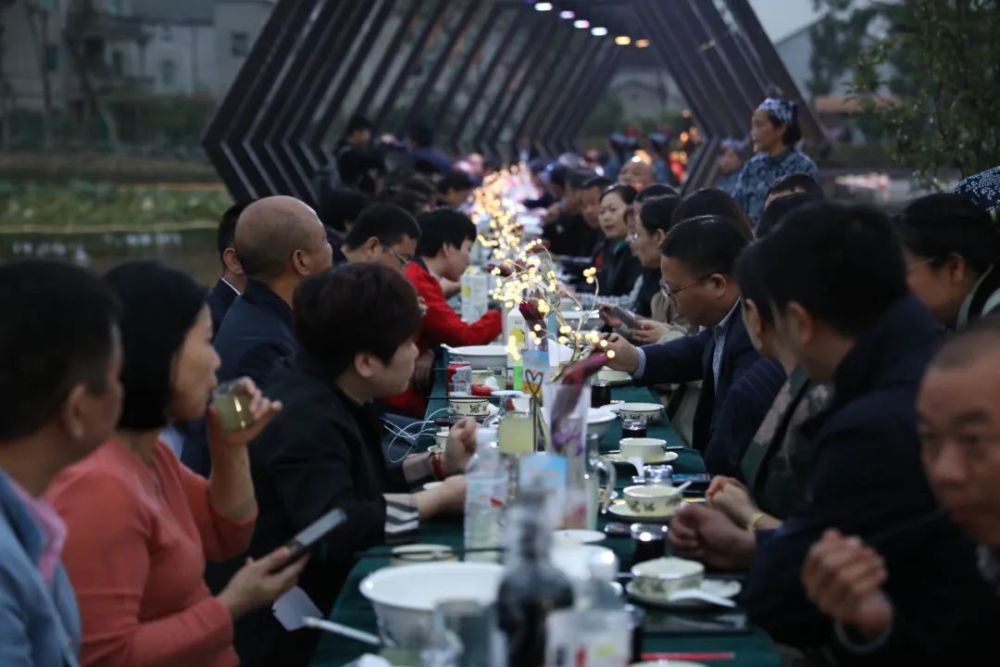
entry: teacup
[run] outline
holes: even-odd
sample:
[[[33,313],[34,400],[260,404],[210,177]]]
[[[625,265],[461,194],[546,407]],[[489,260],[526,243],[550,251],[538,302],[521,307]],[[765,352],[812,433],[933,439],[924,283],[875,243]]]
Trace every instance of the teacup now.
[[[443,428],[438,430],[435,434],[435,443],[442,452],[446,447],[448,439],[450,432],[450,428]]]
[[[393,548],[389,566],[396,566],[445,561],[456,561],[457,557],[451,547],[445,545],[425,544],[410,544]]]
[[[636,565],[631,569],[633,580],[631,585],[633,590],[640,595],[657,598],[668,599],[677,592],[683,590],[700,588],[704,575],[704,566],[698,562],[672,557],[664,557],[643,562]]]
[[[449,411],[452,415],[459,416],[480,417],[489,415],[489,401],[486,397],[470,396],[464,397],[449,397]]]
[[[621,455],[624,459],[629,460],[633,458],[640,458],[645,462],[657,461],[662,459],[667,443],[665,440],[654,438],[642,437],[644,438],[624,438],[620,440],[620,449]]]
[[[671,516],[682,503],[682,492],[676,487],[660,484],[654,485],[639,485],[626,487],[623,492],[626,503],[630,510],[640,515],[659,516],[657,517]]]
[[[617,408],[617,412],[622,420],[631,419],[644,419],[648,422],[652,422],[659,419],[663,411],[663,406],[657,403],[622,403]]]

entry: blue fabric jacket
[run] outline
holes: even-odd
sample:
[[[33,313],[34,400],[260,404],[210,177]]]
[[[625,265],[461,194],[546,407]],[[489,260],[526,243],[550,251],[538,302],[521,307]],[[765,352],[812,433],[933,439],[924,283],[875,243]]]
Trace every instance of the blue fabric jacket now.
[[[217,334],[220,327],[225,316],[239,294],[223,280],[219,279],[208,295],[207,302],[210,310],[213,327],[213,337]]]
[[[249,376],[260,386],[278,359],[289,356],[299,348],[292,332],[292,312],[290,307],[277,295],[264,285],[254,280],[250,280],[243,295],[237,298],[226,315],[213,343],[223,362],[218,375],[219,381],[224,382],[244,376]]]
[[[739,462],[785,379],[785,373],[778,362],[760,357],[752,345],[738,309],[730,318],[722,355],[718,384],[716,388],[712,368],[712,362],[715,340],[711,329],[668,342],[642,346],[646,360],[642,375],[636,378],[637,383],[650,385],[704,381],[695,415],[693,433],[693,446],[703,452],[707,469],[714,474],[737,475]]]
[[[51,585],[45,583],[37,566],[43,547],[41,531],[5,474],[0,470],[0,664],[4,667],[56,667],[77,664],[81,641],[81,630],[75,596],[67,575],[61,564],[56,569]]]

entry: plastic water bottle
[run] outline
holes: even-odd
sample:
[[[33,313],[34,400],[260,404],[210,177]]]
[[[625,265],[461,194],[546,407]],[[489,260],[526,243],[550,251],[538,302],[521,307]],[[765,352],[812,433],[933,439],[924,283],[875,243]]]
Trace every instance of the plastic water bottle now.
[[[466,467],[466,493],[464,523],[464,543],[466,549],[500,548],[502,532],[501,522],[507,499],[508,471],[502,460],[495,438],[495,431],[479,431],[476,436],[477,442],[476,452]],[[466,553],[465,560],[495,562],[499,560],[499,552]]]
[[[631,655],[631,617],[622,599],[612,584],[617,574],[618,564],[616,557],[610,551],[594,555],[588,563],[589,577],[580,590],[574,609],[556,613],[549,616],[547,624],[548,638],[546,649],[546,666],[551,667],[568,667],[572,665],[586,665],[590,667],[619,667],[628,663]]]

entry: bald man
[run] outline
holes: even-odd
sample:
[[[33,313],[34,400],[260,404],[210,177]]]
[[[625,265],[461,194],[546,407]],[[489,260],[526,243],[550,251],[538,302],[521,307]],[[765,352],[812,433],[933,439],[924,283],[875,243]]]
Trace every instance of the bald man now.
[[[245,292],[234,303],[225,317],[213,344],[223,360],[218,376],[221,382],[248,375],[259,384],[263,382],[277,359],[290,355],[297,348],[292,329],[292,302],[295,289],[306,277],[331,269],[332,253],[323,225],[312,208],[294,197],[272,196],[255,201],[242,212],[237,222],[234,241],[236,252],[248,280]]]
[[[651,185],[655,184],[655,175],[652,165],[639,158],[633,158],[623,166],[619,174],[619,183],[631,186],[640,192]]]

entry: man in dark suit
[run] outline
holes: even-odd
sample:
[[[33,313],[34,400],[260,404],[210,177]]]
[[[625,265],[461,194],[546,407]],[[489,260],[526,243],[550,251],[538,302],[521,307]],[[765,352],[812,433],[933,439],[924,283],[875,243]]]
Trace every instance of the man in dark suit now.
[[[217,231],[217,247],[223,270],[223,274],[210,292],[207,301],[212,318],[213,336],[217,333],[226,314],[236,298],[246,289],[246,278],[236,253],[235,247],[233,243],[237,219],[247,205],[237,203],[225,211],[221,218]]]
[[[704,327],[700,333],[665,343],[648,345],[638,348],[616,333],[608,338],[608,348],[616,353],[609,366],[632,374],[637,383],[647,385],[703,381],[703,387],[695,414],[693,445],[703,453],[709,472],[731,475],[785,379],[784,371],[775,361],[763,358],[754,350],[739,312],[739,290],[732,276],[736,259],[749,240],[745,233],[735,222],[720,216],[699,216],[676,225],[670,230],[661,250],[662,290],[674,301],[681,316],[694,325]],[[737,411],[725,409],[728,401],[750,400],[754,407]]]
[[[251,470],[260,510],[248,555],[255,558],[270,551],[335,507],[347,514],[347,523],[318,544],[298,583],[326,616],[329,612],[359,553],[377,544],[402,542],[416,535],[421,522],[442,512],[461,513],[466,489],[461,473],[475,447],[475,421],[465,419],[453,427],[442,454],[414,454],[393,465],[387,462],[380,441],[381,428],[373,401],[405,389],[412,375],[418,350],[413,342],[422,319],[415,291],[398,270],[371,263],[352,264],[307,280],[295,296],[295,332],[301,348],[293,357],[279,362],[265,384],[269,395],[283,402],[283,412],[250,445]],[[244,666],[307,666],[321,634],[312,630],[285,632],[268,608],[239,620],[235,627],[235,644]],[[421,491],[423,484],[438,478],[444,482],[435,488]]]
[[[811,601],[838,623],[845,650],[874,647],[872,659],[887,663],[888,654],[910,664],[926,664],[936,657],[941,664],[997,664],[996,641],[977,642],[978,638],[991,638],[1000,611],[1000,490],[997,483],[1000,476],[1000,374],[1000,315],[983,319],[950,339],[933,359],[922,380],[917,406],[924,469],[937,499],[977,547],[979,577],[966,566],[956,571],[940,558],[939,548],[951,543],[927,539],[927,530],[911,531],[918,542],[905,559],[912,568],[934,573],[933,578],[962,576],[964,581],[952,587],[950,600],[922,586],[903,598],[889,595],[888,579],[898,574],[886,567],[886,544],[871,545],[831,529],[810,549],[802,580]],[[962,653],[975,654],[975,659],[961,660]],[[947,524],[941,514],[939,524]]]
[[[260,199],[247,206],[237,220],[234,242],[237,256],[247,276],[246,290],[234,301],[212,343],[223,361],[217,376],[220,383],[248,375],[259,385],[265,379],[277,360],[293,353],[298,348],[291,327],[292,317],[291,306],[294,290],[305,277],[328,270],[332,265],[332,256],[325,229],[313,210],[302,202],[291,197],[277,196]],[[206,475],[211,471],[204,422],[187,425],[181,460],[194,471]]]
[[[745,258],[753,264],[740,269],[763,280],[773,310],[776,334],[787,344],[812,380],[834,385],[830,408],[803,424],[802,433],[811,440],[812,457],[805,481],[806,497],[783,522],[762,527],[756,517],[739,527],[717,510],[701,507],[679,511],[672,524],[670,540],[677,554],[697,558],[714,567],[750,566],[745,599],[751,619],[779,641],[806,651],[819,651],[841,663],[920,664],[947,656],[947,663],[964,664],[980,646],[968,640],[944,642],[868,642],[869,636],[848,636],[808,599],[800,579],[809,549],[830,528],[879,545],[891,576],[884,589],[889,598],[905,605],[930,605],[946,617],[968,606],[983,611],[976,593],[974,551],[949,519],[939,514],[921,466],[915,409],[918,384],[928,362],[945,335],[924,305],[908,293],[901,247],[885,215],[869,207],[820,203],[796,209]]]
[[[231,307],[214,341],[214,345],[223,362],[218,375],[220,382],[248,375],[259,384],[263,382],[276,360],[292,353],[297,347],[291,328],[291,304],[295,289],[306,277],[328,270],[332,265],[331,249],[323,225],[309,206],[292,197],[276,196],[261,199],[249,205],[239,217],[235,232],[236,253],[248,278],[245,292]]]

